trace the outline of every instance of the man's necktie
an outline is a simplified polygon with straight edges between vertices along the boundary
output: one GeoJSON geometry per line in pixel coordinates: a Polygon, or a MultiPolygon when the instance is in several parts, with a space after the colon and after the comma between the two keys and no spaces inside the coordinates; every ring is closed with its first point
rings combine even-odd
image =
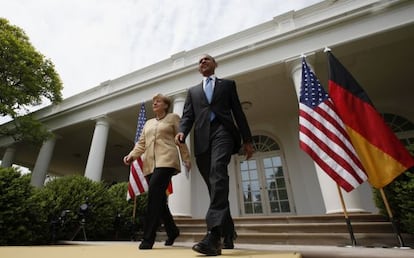
{"type": "MultiPolygon", "coordinates": [[[[212,78],[208,77],[206,78],[205,91],[205,92],[208,102],[211,103],[213,92],[212,78]]],[[[210,117],[210,121],[212,121],[215,117],[215,116],[214,112],[211,112],[210,117]]]]}
{"type": "Polygon", "coordinates": [[[208,102],[211,103],[212,95],[213,95],[212,78],[208,77],[206,78],[205,91],[205,92],[208,102]]]}

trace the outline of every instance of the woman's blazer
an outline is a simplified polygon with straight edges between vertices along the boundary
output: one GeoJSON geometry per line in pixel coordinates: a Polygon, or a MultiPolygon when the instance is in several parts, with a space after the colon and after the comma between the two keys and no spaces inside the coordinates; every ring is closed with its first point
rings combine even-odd
{"type": "Polygon", "coordinates": [[[177,133],[180,120],[180,117],[174,113],[169,113],[163,118],[159,120],[154,118],[146,121],[142,132],[138,141],[130,153],[131,156],[135,159],[142,155],[143,161],[143,172],[145,176],[153,172],[155,167],[174,167],[177,173],[181,171],[180,159],[178,150],[179,150],[183,161],[189,161],[190,159],[189,151],[186,144],[182,144],[178,147],[175,143],[174,138],[177,133]]]}

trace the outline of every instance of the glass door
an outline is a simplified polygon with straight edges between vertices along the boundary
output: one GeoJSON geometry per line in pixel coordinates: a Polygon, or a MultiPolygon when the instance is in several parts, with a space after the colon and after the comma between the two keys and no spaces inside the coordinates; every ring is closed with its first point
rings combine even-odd
{"type": "Polygon", "coordinates": [[[239,190],[241,197],[241,210],[243,215],[264,215],[289,214],[293,212],[292,204],[289,197],[290,195],[290,187],[288,178],[283,167],[283,158],[276,152],[269,152],[271,153],[258,154],[246,161],[240,155],[239,166],[239,190]]]}

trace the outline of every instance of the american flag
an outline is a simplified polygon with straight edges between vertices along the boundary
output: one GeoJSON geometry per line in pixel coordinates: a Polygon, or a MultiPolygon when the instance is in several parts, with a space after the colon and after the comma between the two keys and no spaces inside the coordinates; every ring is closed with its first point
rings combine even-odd
{"type": "Polygon", "coordinates": [[[316,77],[307,64],[304,57],[302,60],[302,81],[300,93],[299,110],[299,134],[300,148],[306,152],[319,166],[325,172],[339,185],[345,190],[349,192],[367,180],[366,174],[353,146],[350,141],[344,125],[342,121],[338,116],[332,101],[316,77]]]}
{"type": "MultiPolygon", "coordinates": [[[[129,179],[127,196],[127,200],[128,200],[147,191],[148,191],[148,183],[144,175],[142,170],[143,164],[141,157],[133,161],[130,166],[130,172],[129,179]]],[[[146,112],[144,103],[142,103],[138,117],[137,128],[134,143],[138,141],[141,134],[146,121],[146,112]]]]}

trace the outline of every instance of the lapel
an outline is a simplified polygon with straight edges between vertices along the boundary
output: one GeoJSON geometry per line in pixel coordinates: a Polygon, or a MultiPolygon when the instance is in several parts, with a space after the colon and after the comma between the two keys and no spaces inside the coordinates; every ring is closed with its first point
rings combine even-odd
{"type": "MultiPolygon", "coordinates": [[[[197,94],[200,100],[208,104],[208,102],[205,92],[203,88],[203,81],[198,85],[197,90],[197,94]]],[[[213,94],[214,96],[214,91],[213,94]]]]}
{"type": "Polygon", "coordinates": [[[222,80],[216,77],[213,93],[212,100],[213,103],[215,99],[215,96],[217,96],[222,88],[222,87],[219,86],[222,84],[222,80]]]}

